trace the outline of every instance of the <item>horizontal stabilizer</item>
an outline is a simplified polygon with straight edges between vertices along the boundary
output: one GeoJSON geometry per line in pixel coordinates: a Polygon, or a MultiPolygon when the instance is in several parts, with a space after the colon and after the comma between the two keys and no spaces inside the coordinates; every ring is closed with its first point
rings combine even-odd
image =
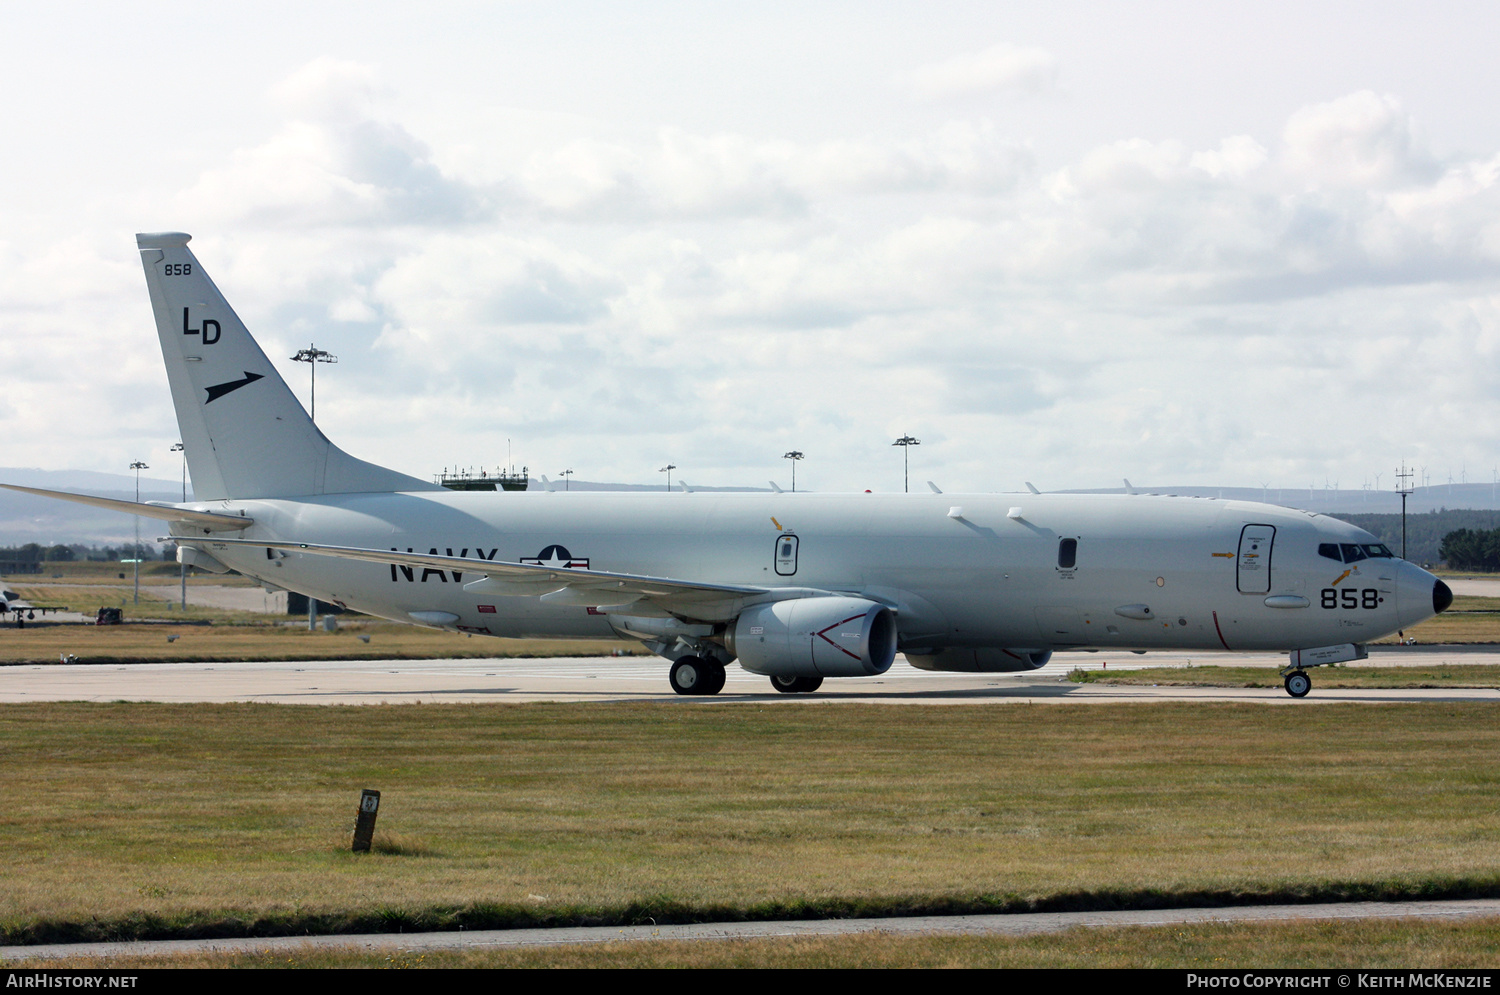
{"type": "Polygon", "coordinates": [[[255,523],[251,518],[185,509],[168,505],[142,503],[21,486],[0,484],[5,489],[83,504],[147,518],[169,522],[188,523],[207,530],[216,531],[221,530],[236,531],[248,528],[255,523]]]}

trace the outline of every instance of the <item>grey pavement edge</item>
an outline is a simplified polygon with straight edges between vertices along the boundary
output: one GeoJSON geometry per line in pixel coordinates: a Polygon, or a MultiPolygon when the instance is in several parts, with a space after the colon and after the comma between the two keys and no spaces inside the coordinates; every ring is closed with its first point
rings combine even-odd
{"type": "Polygon", "coordinates": [[[350,948],[372,952],[404,952],[499,949],[613,942],[749,939],[792,936],[833,936],[875,933],[891,936],[985,935],[1015,937],[1063,931],[1075,927],[1157,926],[1202,923],[1400,918],[1449,919],[1500,916],[1500,898],[1450,901],[1378,902],[1056,913],[1044,913],[670,925],[654,925],[228,939],[114,942],[0,947],[0,965],[8,966],[39,959],[81,961],[124,956],[151,956],[219,952],[223,953],[292,952],[301,950],[350,948]]]}

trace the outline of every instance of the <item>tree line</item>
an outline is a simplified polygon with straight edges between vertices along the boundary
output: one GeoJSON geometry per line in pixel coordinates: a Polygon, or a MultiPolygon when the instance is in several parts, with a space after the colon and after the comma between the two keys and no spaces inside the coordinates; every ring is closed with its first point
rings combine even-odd
{"type": "Polygon", "coordinates": [[[0,561],[22,563],[92,561],[113,562],[134,558],[149,560],[175,558],[175,545],[160,546],[143,542],[137,546],[126,544],[121,546],[73,544],[57,544],[48,546],[36,543],[28,543],[20,546],[0,547],[0,561]]]}
{"type": "MultiPolygon", "coordinates": [[[[1407,559],[1419,565],[1433,565],[1446,558],[1442,551],[1442,545],[1446,537],[1455,531],[1500,529],[1500,510],[1444,509],[1407,515],[1407,559]]],[[[1402,555],[1402,538],[1401,515],[1397,513],[1377,514],[1339,514],[1332,516],[1373,533],[1397,555],[1402,555]]]]}
{"type": "Polygon", "coordinates": [[[1451,569],[1470,570],[1500,571],[1500,528],[1489,530],[1464,528],[1453,531],[1444,536],[1440,551],[1441,557],[1451,569]]]}

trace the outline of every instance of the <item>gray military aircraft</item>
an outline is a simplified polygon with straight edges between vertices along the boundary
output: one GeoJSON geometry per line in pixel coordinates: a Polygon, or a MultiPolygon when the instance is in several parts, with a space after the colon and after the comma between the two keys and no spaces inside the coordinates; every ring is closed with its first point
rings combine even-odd
{"type": "Polygon", "coordinates": [[[24,628],[26,620],[35,619],[38,612],[44,615],[48,612],[67,611],[66,606],[46,605],[36,605],[20,597],[16,592],[9,590],[0,590],[0,619],[9,614],[14,614],[17,628],[24,628]]]}
{"type": "Polygon", "coordinates": [[[517,637],[632,638],[671,662],[669,683],[679,694],[715,694],[733,661],[787,693],[814,692],[825,678],[881,675],[899,650],[919,669],[969,672],[1021,672],[1041,667],[1058,650],[1288,650],[1285,689],[1300,698],[1311,688],[1307,668],[1365,657],[1364,644],[1445,611],[1453,596],[1443,581],[1392,554],[1373,535],[1332,518],[1259,503],[1149,495],[931,494],[458,492],[356,459],[323,436],[187,246],[186,233],[137,235],[195,496],[185,505],[139,504],[16,487],[168,521],[182,561],[212,570],[229,570],[372,615],[474,634],[517,637]]]}

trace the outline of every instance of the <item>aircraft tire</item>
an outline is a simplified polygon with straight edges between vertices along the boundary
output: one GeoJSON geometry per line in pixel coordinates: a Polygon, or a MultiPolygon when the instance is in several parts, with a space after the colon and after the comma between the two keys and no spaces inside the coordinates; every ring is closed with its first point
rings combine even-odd
{"type": "Polygon", "coordinates": [[[1296,698],[1303,698],[1308,694],[1311,688],[1311,679],[1304,671],[1299,670],[1287,675],[1284,681],[1284,685],[1288,694],[1296,698]]]}
{"type": "Polygon", "coordinates": [[[704,695],[714,695],[719,693],[724,687],[727,675],[723,666],[716,661],[704,659],[703,676],[701,688],[697,693],[704,695]]]}
{"type": "Polygon", "coordinates": [[[822,684],[823,677],[791,677],[780,676],[771,678],[772,685],[779,692],[788,694],[801,693],[810,693],[816,691],[822,684]]]}
{"type": "Polygon", "coordinates": [[[690,655],[678,658],[671,667],[669,678],[673,690],[679,695],[697,695],[708,693],[705,688],[710,686],[710,669],[704,659],[690,655]]]}

